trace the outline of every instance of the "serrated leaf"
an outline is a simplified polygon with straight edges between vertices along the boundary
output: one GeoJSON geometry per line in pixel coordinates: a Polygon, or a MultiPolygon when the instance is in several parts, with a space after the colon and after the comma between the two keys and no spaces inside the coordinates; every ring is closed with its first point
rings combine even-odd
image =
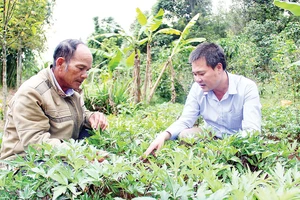
{"type": "Polygon", "coordinates": [[[66,185],[68,184],[68,182],[67,178],[58,173],[53,173],[55,174],[50,175],[50,179],[51,178],[59,183],[59,184],[66,185]]]}
{"type": "Polygon", "coordinates": [[[76,184],[72,183],[73,184],[70,184],[66,187],[75,195],[77,195],[81,193],[82,192],[77,192],[76,184]]]}

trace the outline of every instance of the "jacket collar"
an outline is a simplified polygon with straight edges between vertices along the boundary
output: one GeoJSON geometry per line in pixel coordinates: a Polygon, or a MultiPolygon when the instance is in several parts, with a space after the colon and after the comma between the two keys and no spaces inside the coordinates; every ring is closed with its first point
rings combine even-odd
{"type": "Polygon", "coordinates": [[[71,96],[73,95],[75,91],[72,89],[71,88],[69,89],[65,92],[63,91],[58,83],[52,70],[53,66],[54,65],[50,65],[49,70],[51,75],[51,79],[56,87],[55,87],[59,95],[62,96],[66,97],[71,96]]]}

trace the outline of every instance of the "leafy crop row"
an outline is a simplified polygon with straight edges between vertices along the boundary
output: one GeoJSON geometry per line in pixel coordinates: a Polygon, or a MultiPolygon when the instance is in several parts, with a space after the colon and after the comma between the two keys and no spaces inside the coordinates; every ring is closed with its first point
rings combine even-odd
{"type": "Polygon", "coordinates": [[[130,115],[109,116],[110,126],[109,130],[94,132],[92,136],[84,141],[69,141],[67,149],[56,149],[46,144],[40,145],[36,148],[30,147],[27,152],[27,156],[8,163],[8,169],[0,169],[0,193],[1,199],[139,199],[272,199],[300,199],[299,185],[300,181],[299,163],[300,158],[299,141],[300,126],[297,122],[300,113],[296,107],[276,107],[263,109],[263,132],[244,137],[237,135],[218,140],[208,134],[204,134],[198,139],[190,138],[183,141],[167,141],[161,151],[154,156],[142,159],[144,152],[157,133],[163,130],[175,120],[182,109],[182,105],[166,103],[149,107],[143,110],[137,110],[130,115]],[[99,150],[105,150],[109,152],[108,158],[99,150]]]}

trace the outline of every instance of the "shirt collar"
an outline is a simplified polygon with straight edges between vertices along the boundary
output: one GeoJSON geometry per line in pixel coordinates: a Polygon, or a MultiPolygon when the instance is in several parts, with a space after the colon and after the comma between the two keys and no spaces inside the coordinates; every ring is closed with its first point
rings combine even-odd
{"type": "Polygon", "coordinates": [[[237,92],[236,88],[237,88],[236,84],[234,80],[234,78],[232,74],[227,72],[228,71],[224,71],[227,73],[229,81],[228,94],[233,94],[231,95],[237,94],[237,92]]]}
{"type": "Polygon", "coordinates": [[[61,92],[66,96],[72,96],[74,94],[74,90],[70,88],[66,90],[68,91],[65,92],[63,91],[56,79],[54,74],[52,70],[52,66],[50,69],[50,72],[54,80],[54,82],[56,86],[59,90],[61,92]]]}
{"type": "MultiPolygon", "coordinates": [[[[237,94],[236,85],[235,80],[234,82],[234,78],[232,74],[226,71],[225,71],[228,77],[229,82],[228,91],[225,93],[223,98],[221,99],[227,99],[228,97],[228,95],[232,95],[237,94]]],[[[217,100],[218,100],[214,94],[212,90],[211,90],[207,92],[204,92],[204,95],[209,95],[209,97],[214,99],[217,100]]]]}

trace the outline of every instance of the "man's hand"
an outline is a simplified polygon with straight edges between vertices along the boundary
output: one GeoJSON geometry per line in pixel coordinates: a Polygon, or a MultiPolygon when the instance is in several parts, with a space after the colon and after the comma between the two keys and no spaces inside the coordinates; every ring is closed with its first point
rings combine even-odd
{"type": "Polygon", "coordinates": [[[159,134],[156,138],[150,145],[146,151],[144,152],[144,156],[146,157],[150,154],[154,155],[155,157],[155,151],[157,151],[161,149],[164,144],[165,140],[168,140],[170,137],[171,136],[169,132],[163,132],[159,134]]]}
{"type": "Polygon", "coordinates": [[[89,120],[90,124],[93,129],[98,129],[99,127],[103,130],[104,130],[108,127],[108,123],[106,118],[104,114],[99,112],[96,112],[90,116],[89,120]]]}

